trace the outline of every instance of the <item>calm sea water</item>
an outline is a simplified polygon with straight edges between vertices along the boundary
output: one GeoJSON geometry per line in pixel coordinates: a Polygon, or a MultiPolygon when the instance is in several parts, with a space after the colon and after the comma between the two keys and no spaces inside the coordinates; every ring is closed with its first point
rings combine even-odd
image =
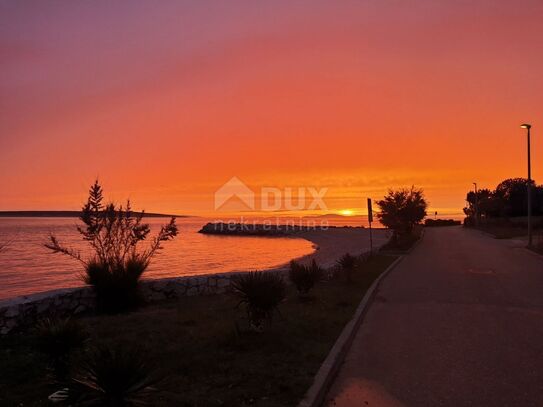
{"type": "MultiPolygon", "coordinates": [[[[291,259],[311,253],[314,249],[311,243],[303,239],[223,236],[202,235],[196,232],[209,220],[201,218],[177,218],[180,233],[176,239],[164,244],[164,250],[154,258],[144,277],[149,278],[156,278],[216,273],[238,270],[266,269],[283,264],[291,259]]],[[[62,243],[88,253],[87,245],[74,228],[78,221],[74,218],[0,218],[0,242],[11,242],[0,254],[0,299],[60,288],[83,285],[80,278],[82,268],[79,262],[59,254],[53,254],[43,246],[50,233],[54,233],[62,243]]],[[[153,232],[168,220],[163,218],[150,218],[145,221],[150,224],[153,232]]]]}

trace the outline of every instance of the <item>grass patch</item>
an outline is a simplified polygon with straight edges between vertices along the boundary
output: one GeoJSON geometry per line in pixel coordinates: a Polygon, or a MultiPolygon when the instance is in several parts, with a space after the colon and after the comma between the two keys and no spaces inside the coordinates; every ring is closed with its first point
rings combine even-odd
{"type": "Polygon", "coordinates": [[[508,225],[492,224],[487,225],[482,225],[477,227],[473,226],[473,228],[482,231],[491,235],[497,239],[509,239],[518,237],[522,237],[527,235],[527,230],[526,226],[510,224],[508,225]]]}
{"type": "MultiPolygon", "coordinates": [[[[482,219],[477,227],[471,219],[467,218],[468,222],[465,225],[487,233],[498,239],[508,239],[522,237],[526,237],[528,234],[527,217],[518,217],[514,218],[496,218],[482,219]]],[[[534,237],[539,238],[539,242],[543,233],[543,217],[539,216],[534,216],[532,219],[532,226],[534,237]]]]}
{"type": "MultiPolygon", "coordinates": [[[[91,336],[89,344],[135,346],[148,353],[157,363],[166,379],[158,385],[161,394],[152,403],[157,406],[292,406],[298,403],[312,383],[314,376],[345,325],[352,317],[357,306],[369,286],[396,258],[391,256],[377,255],[356,266],[350,282],[338,279],[319,284],[312,290],[312,301],[300,301],[293,286],[288,287],[287,299],[279,306],[280,313],[262,334],[247,331],[246,313],[242,307],[236,308],[238,301],[233,295],[218,295],[203,297],[187,297],[179,300],[148,306],[136,312],[126,314],[83,317],[79,319],[91,336]]],[[[59,387],[50,385],[46,376],[47,360],[33,349],[31,335],[17,334],[0,339],[0,364],[3,370],[0,376],[1,405],[47,406],[47,396],[59,387]]],[[[74,357],[75,363],[84,355],[80,354],[74,357]]]]}

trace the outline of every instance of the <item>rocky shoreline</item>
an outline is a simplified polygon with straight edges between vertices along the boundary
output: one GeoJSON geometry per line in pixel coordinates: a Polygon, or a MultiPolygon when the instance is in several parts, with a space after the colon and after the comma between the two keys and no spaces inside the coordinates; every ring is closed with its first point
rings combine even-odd
{"type": "MultiPolygon", "coordinates": [[[[28,328],[35,324],[39,319],[50,316],[68,316],[95,311],[95,294],[90,286],[84,287],[61,289],[22,296],[0,301],[0,335],[4,335],[18,328],[28,328]]],[[[178,277],[149,280],[141,280],[140,289],[145,302],[151,303],[188,296],[218,294],[228,291],[232,277],[240,272],[178,277]]],[[[275,272],[284,272],[280,269],[274,269],[275,272]]]]}

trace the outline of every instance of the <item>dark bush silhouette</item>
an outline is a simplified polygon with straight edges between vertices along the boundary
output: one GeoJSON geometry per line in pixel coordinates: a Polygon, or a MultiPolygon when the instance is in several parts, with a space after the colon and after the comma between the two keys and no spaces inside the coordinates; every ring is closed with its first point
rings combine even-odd
{"type": "Polygon", "coordinates": [[[147,267],[146,263],[140,259],[131,257],[126,260],[124,264],[112,266],[92,260],[87,264],[84,279],[86,283],[93,286],[96,293],[97,303],[97,307],[99,311],[108,312],[119,312],[129,310],[138,306],[143,300],[138,288],[139,280],[141,276],[147,267]]]}
{"type": "Polygon", "coordinates": [[[393,230],[393,241],[396,241],[399,237],[411,234],[414,227],[422,221],[426,215],[427,202],[424,197],[423,190],[413,187],[410,189],[389,190],[388,194],[381,200],[376,202],[381,211],[376,215],[383,225],[393,230]]]}
{"type": "Polygon", "coordinates": [[[132,212],[129,200],[124,208],[120,206],[116,207],[113,203],[104,205],[102,189],[97,180],[89,191],[89,199],[82,209],[81,221],[84,225],[76,227],[78,231],[90,246],[93,252],[90,258],[84,259],[79,252],[73,249],[63,246],[54,235],[50,235],[50,242],[44,245],[55,253],[62,253],[79,261],[84,265],[86,273],[83,280],[94,288],[97,296],[97,305],[100,311],[111,312],[117,312],[133,308],[139,304],[141,298],[138,289],[138,283],[143,273],[147,268],[151,260],[162,248],[162,243],[174,238],[178,232],[174,216],[169,223],[163,226],[145,250],[138,250],[138,244],[147,238],[150,232],[149,224],[141,222],[145,212],[136,214],[132,212]]]}
{"type": "Polygon", "coordinates": [[[75,350],[83,346],[87,338],[87,334],[81,325],[76,321],[70,318],[46,318],[37,323],[35,338],[37,349],[49,357],[55,377],[59,381],[65,379],[68,372],[69,360],[71,353],[75,350]]]}
{"type": "Polygon", "coordinates": [[[249,323],[252,329],[256,331],[262,331],[264,322],[272,319],[273,313],[277,310],[278,304],[286,298],[286,285],[279,273],[254,271],[237,275],[232,278],[232,289],[240,298],[240,304],[245,304],[249,323]]]}
{"type": "Polygon", "coordinates": [[[461,222],[457,220],[449,219],[426,219],[424,223],[426,227],[433,227],[452,226],[461,225],[461,222]]]}
{"type": "Polygon", "coordinates": [[[314,259],[310,265],[304,265],[291,260],[289,272],[289,280],[296,286],[299,296],[306,296],[313,287],[324,278],[324,270],[318,265],[314,259]]]}
{"type": "Polygon", "coordinates": [[[505,203],[503,197],[497,195],[492,191],[488,189],[479,189],[476,194],[473,190],[469,192],[466,197],[469,207],[464,208],[464,212],[470,217],[474,219],[477,207],[479,218],[484,217],[496,217],[505,215],[505,203]]]}
{"type": "MultiPolygon", "coordinates": [[[[479,220],[494,218],[501,218],[527,216],[527,192],[528,180],[524,178],[512,178],[505,180],[498,184],[495,190],[483,189],[478,190],[477,193],[473,191],[468,192],[466,198],[468,205],[464,209],[467,218],[463,224],[470,225],[475,225],[476,214],[479,220]]],[[[543,186],[537,186],[532,179],[532,211],[534,216],[543,215],[543,186]]]]}
{"type": "Polygon", "coordinates": [[[337,262],[337,264],[343,274],[344,274],[347,281],[351,281],[352,279],[352,274],[356,266],[357,262],[357,258],[348,253],[345,253],[337,262]]]}
{"type": "Polygon", "coordinates": [[[113,348],[107,347],[100,347],[93,350],[81,366],[79,370],[73,377],[68,400],[75,405],[94,406],[121,407],[149,405],[153,405],[152,400],[156,400],[157,390],[155,386],[161,379],[155,367],[151,362],[146,352],[134,349],[128,349],[118,346],[113,348]]]}

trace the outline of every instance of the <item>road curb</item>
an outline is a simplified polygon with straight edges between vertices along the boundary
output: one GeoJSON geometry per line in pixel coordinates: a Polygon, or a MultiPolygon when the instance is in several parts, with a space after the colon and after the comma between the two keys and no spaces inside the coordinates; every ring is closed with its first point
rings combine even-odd
{"type": "Polygon", "coordinates": [[[543,259],[543,254],[541,254],[530,249],[526,247],[522,247],[523,250],[529,254],[535,257],[537,257],[541,259],[543,259]]]}
{"type": "Polygon", "coordinates": [[[357,308],[353,317],[344,328],[324,361],[318,371],[311,386],[297,407],[317,407],[321,406],[332,382],[334,379],[349,349],[369,307],[381,282],[402,260],[418,246],[424,235],[424,231],[419,239],[408,251],[401,255],[391,264],[387,268],[373,283],[366,292],[363,298],[357,308]]]}
{"type": "Polygon", "coordinates": [[[413,244],[411,248],[404,253],[404,255],[407,255],[411,253],[421,242],[425,234],[425,228],[423,228],[420,235],[419,239],[413,244]]]}

